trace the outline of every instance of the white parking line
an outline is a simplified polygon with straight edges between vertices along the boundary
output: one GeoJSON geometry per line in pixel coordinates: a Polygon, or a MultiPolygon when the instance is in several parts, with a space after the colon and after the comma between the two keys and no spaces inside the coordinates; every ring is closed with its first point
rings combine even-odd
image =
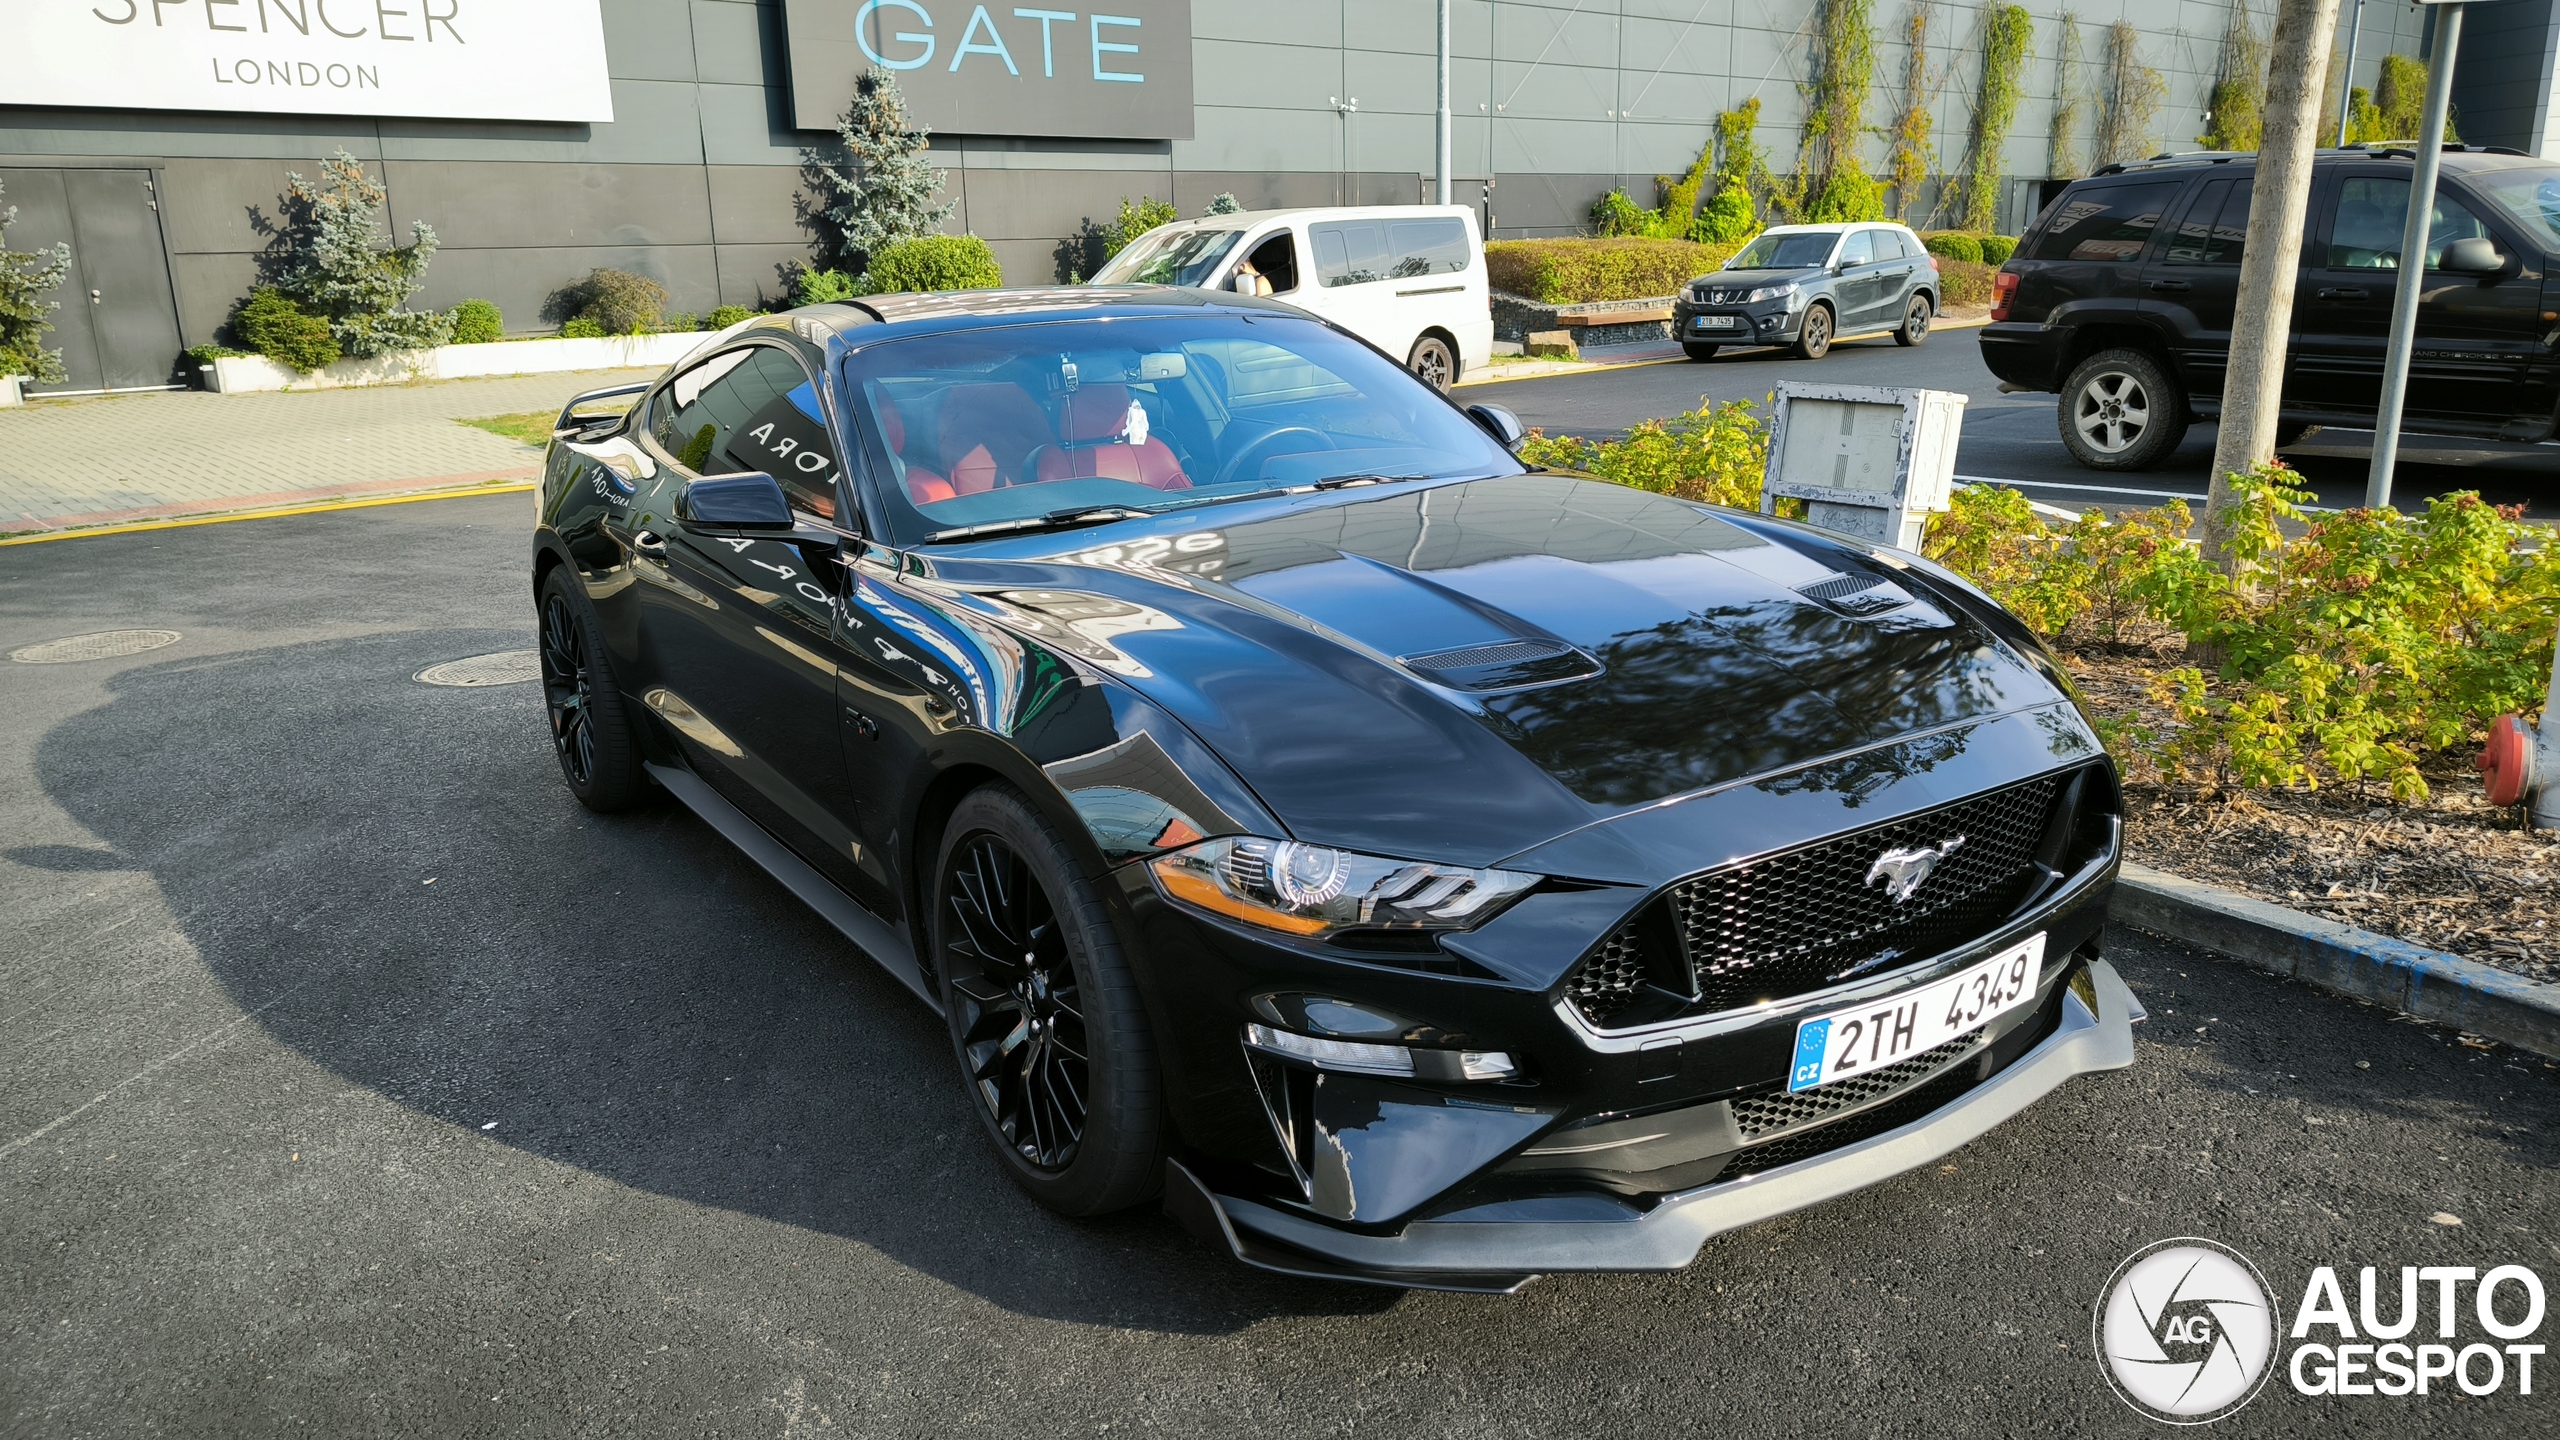
{"type": "Polygon", "coordinates": [[[2012,488],[2039,488],[2192,500],[2204,500],[2207,496],[2200,492],[2178,492],[2115,486],[2103,486],[1958,474],[1951,477],[1957,481],[1992,484],[2012,488]]]}

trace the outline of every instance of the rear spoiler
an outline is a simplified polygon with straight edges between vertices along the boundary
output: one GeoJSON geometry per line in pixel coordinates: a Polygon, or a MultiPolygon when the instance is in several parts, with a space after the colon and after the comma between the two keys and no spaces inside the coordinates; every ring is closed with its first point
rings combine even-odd
{"type": "Polygon", "coordinates": [[[609,420],[619,423],[621,412],[607,412],[581,416],[578,412],[580,406],[593,402],[639,394],[649,389],[656,382],[652,380],[585,392],[575,396],[564,406],[553,427],[555,433],[574,428],[582,429],[609,420]]]}

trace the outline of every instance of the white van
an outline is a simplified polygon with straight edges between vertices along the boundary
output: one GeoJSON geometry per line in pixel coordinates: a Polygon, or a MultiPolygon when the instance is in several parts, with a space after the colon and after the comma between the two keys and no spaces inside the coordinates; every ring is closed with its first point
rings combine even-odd
{"type": "Polygon", "coordinates": [[[1092,278],[1096,285],[1146,283],[1187,286],[1271,296],[1339,325],[1405,363],[1416,375],[1443,390],[1489,359],[1493,337],[1485,263],[1475,213],[1465,206],[1369,206],[1259,211],[1211,216],[1160,226],[1131,242],[1092,278]]]}

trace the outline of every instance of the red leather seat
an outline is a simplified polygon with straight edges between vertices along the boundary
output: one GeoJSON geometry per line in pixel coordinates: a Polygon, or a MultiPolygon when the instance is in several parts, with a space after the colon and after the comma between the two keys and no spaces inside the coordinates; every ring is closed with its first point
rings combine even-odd
{"type": "Polygon", "coordinates": [[[946,477],[908,462],[905,454],[907,435],[903,416],[893,402],[882,399],[875,410],[881,425],[883,437],[902,470],[902,482],[912,503],[921,505],[954,498],[957,491],[946,477]]]}
{"type": "Polygon", "coordinates": [[[949,481],[957,495],[981,494],[999,485],[1030,483],[1038,477],[1028,472],[1031,454],[1054,441],[1047,418],[1033,398],[1015,383],[997,382],[951,386],[945,393],[939,428],[939,454],[949,467],[949,481]]]}
{"type": "Polygon", "coordinates": [[[1134,445],[1126,439],[1132,398],[1125,385],[1091,385],[1071,393],[1065,412],[1063,444],[1040,452],[1036,469],[1041,482],[1075,478],[1109,478],[1143,484],[1163,491],[1192,488],[1170,448],[1151,436],[1134,445]]]}

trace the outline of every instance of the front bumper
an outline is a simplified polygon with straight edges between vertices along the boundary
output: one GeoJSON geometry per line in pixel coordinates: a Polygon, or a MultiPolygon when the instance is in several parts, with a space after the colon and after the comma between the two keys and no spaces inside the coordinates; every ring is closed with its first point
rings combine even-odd
{"type": "Polygon", "coordinates": [[[2078,1074],[2128,1067],[2135,1058],[2130,1027],[2139,1007],[2111,966],[2095,958],[2086,963],[2087,1000],[2077,986],[2062,987],[2055,1027],[2030,1049],[1947,1103],[1908,1123],[1791,1164],[1665,1196],[1644,1212],[1598,1204],[1587,1208],[1590,1219],[1423,1219],[1388,1234],[1341,1229],[1264,1203],[1214,1192],[1178,1161],[1168,1161],[1165,1209],[1200,1237],[1249,1264],[1278,1272],[1414,1288],[1508,1293],[1547,1272],[1672,1270],[1689,1265],[1708,1238],[1864,1188],[1941,1158],[2010,1118],[2078,1074]]]}
{"type": "Polygon", "coordinates": [[[1800,327],[1801,311],[1789,311],[1782,302],[1765,302],[1755,307],[1698,303],[1683,297],[1673,305],[1673,338],[1683,343],[1733,345],[1770,344],[1792,339],[1800,327]],[[1731,319],[1731,325],[1718,325],[1719,320],[1731,319]]]}

